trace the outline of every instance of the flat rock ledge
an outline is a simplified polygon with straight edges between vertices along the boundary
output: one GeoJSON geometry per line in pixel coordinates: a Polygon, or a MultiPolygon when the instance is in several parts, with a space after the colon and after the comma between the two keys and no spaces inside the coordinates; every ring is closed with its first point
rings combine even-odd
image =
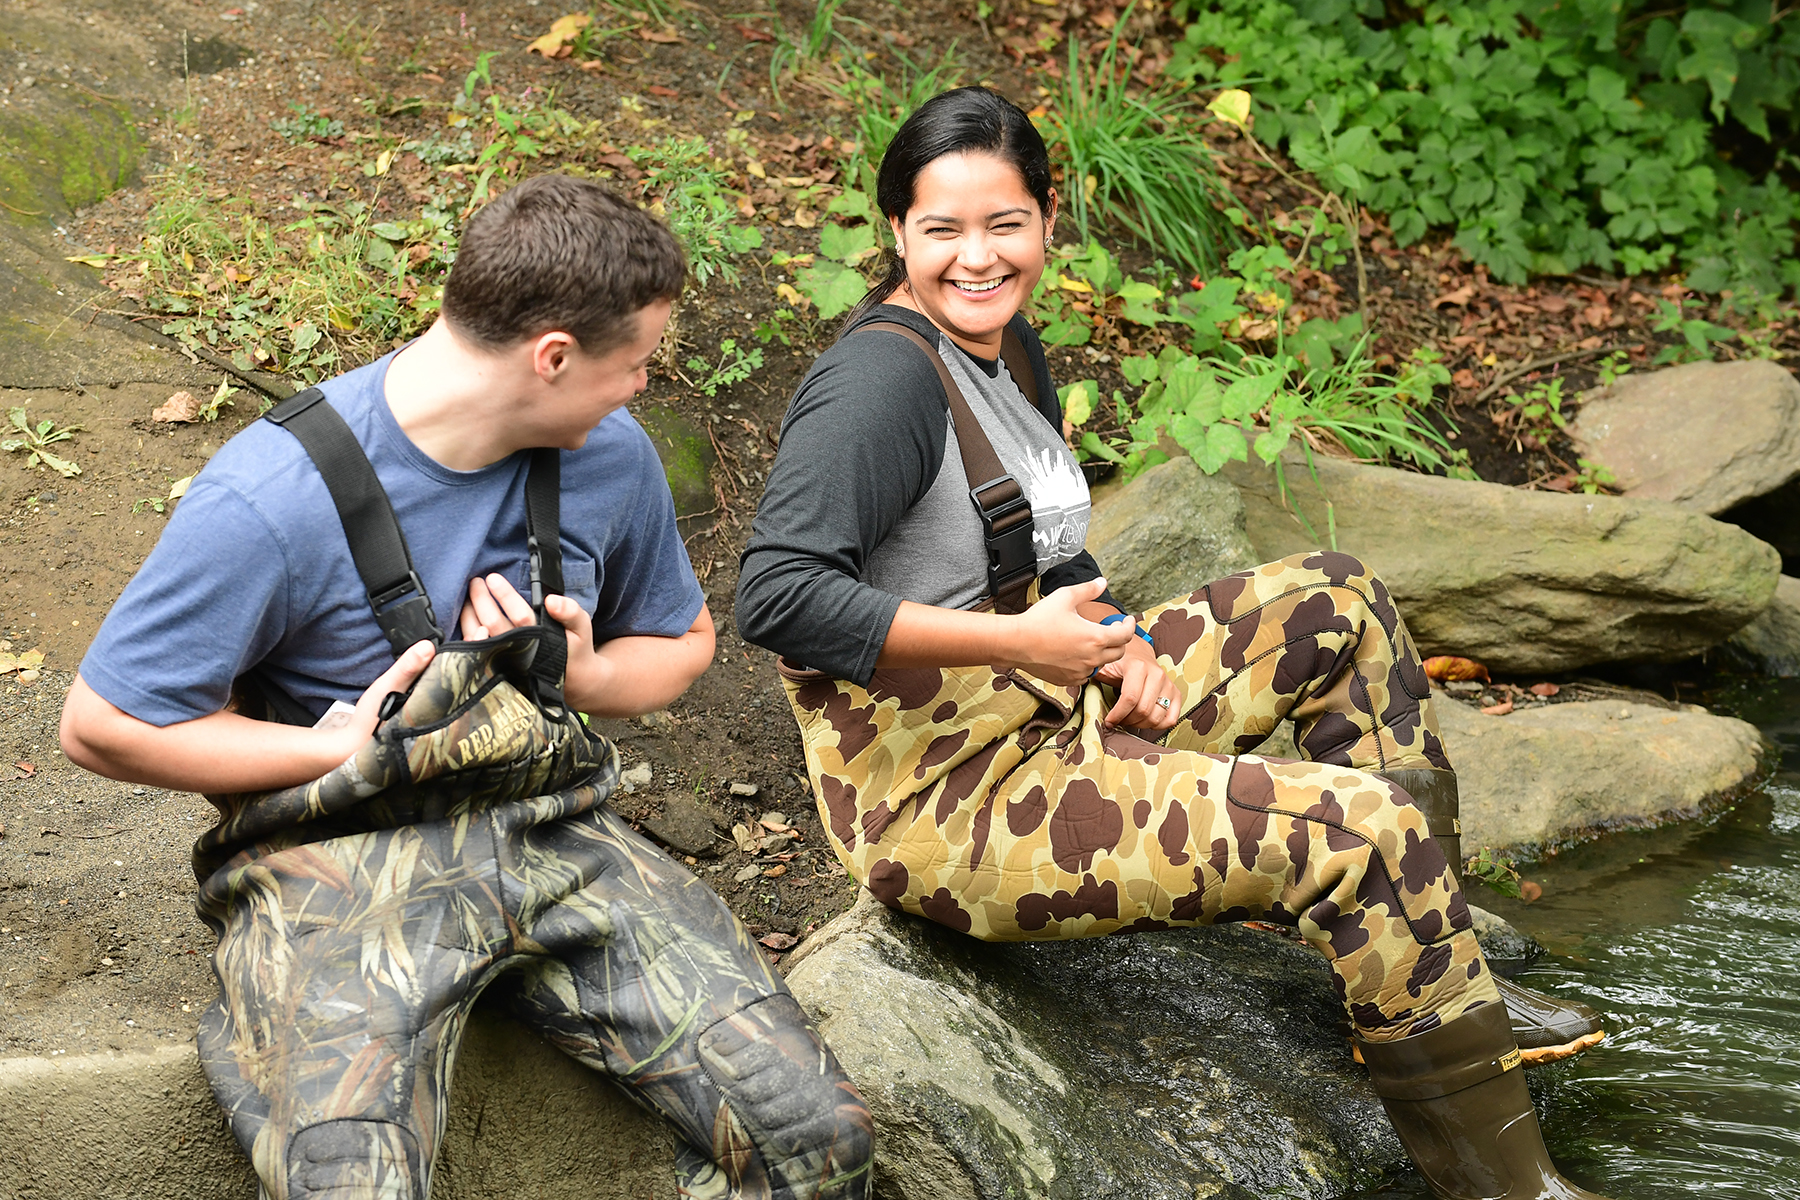
{"type": "Polygon", "coordinates": [[[976,1200],[1123,1197],[1145,1200],[1247,1200],[1252,1197],[1332,1198],[1370,1182],[1405,1160],[1362,1070],[1350,1059],[1346,1024],[1323,957],[1277,933],[1239,926],[1171,931],[1069,942],[988,944],[889,910],[865,894],[856,907],[815,934],[795,958],[788,981],[866,1096],[877,1119],[876,1200],[976,1200]]]}
{"type": "Polygon", "coordinates": [[[1761,735],[1752,724],[1687,704],[1677,709],[1637,702],[1591,701],[1544,706],[1500,716],[1484,715],[1477,707],[1439,695],[1436,707],[1445,745],[1458,771],[1466,851],[1489,847],[1530,856],[1612,831],[1693,818],[1731,801],[1760,780],[1765,750],[1761,735]]]}
{"type": "MultiPolygon", "coordinates": [[[[0,1059],[0,1197],[12,1200],[246,1200],[257,1193],[255,1175],[239,1150],[204,1080],[192,1042],[146,1052],[75,1057],[0,1059]]],[[[669,1129],[606,1082],[506,1018],[478,1007],[467,1027],[455,1073],[447,1130],[433,1178],[432,1200],[674,1200],[673,1143],[669,1129]]]]}

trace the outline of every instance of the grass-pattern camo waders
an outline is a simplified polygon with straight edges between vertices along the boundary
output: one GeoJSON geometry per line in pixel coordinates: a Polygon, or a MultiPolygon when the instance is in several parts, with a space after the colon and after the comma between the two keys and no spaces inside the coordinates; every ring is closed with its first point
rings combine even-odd
{"type": "Polygon", "coordinates": [[[1181,723],[1156,742],[1104,724],[1112,697],[1097,684],[1058,687],[1021,672],[975,668],[878,670],[867,687],[783,665],[827,833],[850,873],[886,903],[987,940],[1055,939],[1257,918],[1293,925],[1328,958],[1359,1038],[1383,1042],[1425,1032],[1498,997],[1472,933],[1465,900],[1422,815],[1404,791],[1370,771],[1447,767],[1419,658],[1386,589],[1348,554],[1317,553],[1292,557],[1215,581],[1193,595],[1151,609],[1139,619],[1184,695],[1181,723]],[[1293,720],[1305,763],[1249,755],[1283,719],[1293,720]]]}
{"type": "Polygon", "coordinates": [[[425,1200],[459,1036],[474,1000],[491,985],[515,1017],[673,1122],[680,1135],[676,1173],[685,1197],[820,1200],[866,1196],[872,1123],[862,1099],[747,932],[713,892],[632,830],[605,802],[619,778],[616,750],[567,711],[538,706],[526,674],[540,631],[528,628],[482,643],[443,646],[402,707],[350,761],[311,784],[266,794],[215,798],[224,817],[195,847],[201,914],[221,935],[214,962],[222,994],[202,1019],[198,1042],[205,1072],[272,1200],[425,1200]]]}

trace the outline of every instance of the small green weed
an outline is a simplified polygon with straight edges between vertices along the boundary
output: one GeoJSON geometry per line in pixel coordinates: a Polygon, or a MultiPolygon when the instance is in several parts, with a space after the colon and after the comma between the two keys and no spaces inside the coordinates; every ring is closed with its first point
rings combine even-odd
{"type": "Polygon", "coordinates": [[[762,349],[753,347],[747,350],[739,347],[735,339],[728,338],[720,341],[718,362],[712,364],[700,356],[687,359],[686,367],[697,374],[696,388],[709,398],[714,397],[720,391],[746,379],[763,366],[764,358],[762,349]]]}
{"type": "Polygon", "coordinates": [[[664,216],[687,251],[697,285],[704,286],[716,275],[735,285],[740,276],[732,260],[764,244],[761,232],[754,226],[742,223],[734,192],[727,184],[726,163],[715,157],[705,141],[696,137],[671,137],[654,146],[628,148],[625,155],[645,171],[644,190],[652,199],[651,208],[664,216]]]}
{"type": "Polygon", "coordinates": [[[1514,861],[1497,856],[1491,848],[1484,847],[1478,854],[1468,859],[1463,865],[1464,877],[1481,883],[1501,894],[1515,899],[1522,898],[1523,893],[1521,876],[1514,861]]]}
{"type": "Polygon", "coordinates": [[[1653,366],[1694,361],[1710,361],[1716,357],[1714,345],[1737,338],[1737,331],[1701,318],[1688,316],[1684,310],[1693,302],[1685,298],[1675,301],[1661,300],[1657,302],[1658,313],[1651,327],[1658,332],[1677,332],[1682,335],[1683,343],[1663,347],[1652,360],[1653,366]]]}
{"type": "Polygon", "coordinates": [[[1562,412],[1566,398],[1563,394],[1563,380],[1560,376],[1533,384],[1522,394],[1510,394],[1500,398],[1509,408],[1502,412],[1504,423],[1510,426],[1513,432],[1515,451],[1527,447],[1538,449],[1547,445],[1553,432],[1567,431],[1568,419],[1562,412]]]}
{"type": "Polygon", "coordinates": [[[1624,351],[1615,351],[1600,359],[1596,366],[1598,384],[1603,387],[1610,387],[1632,369],[1628,354],[1624,351]]]}
{"type": "Polygon", "coordinates": [[[1617,479],[1613,472],[1604,466],[1584,457],[1577,459],[1577,471],[1572,485],[1586,494],[1596,494],[1617,484],[1617,479]]]}
{"type": "Polygon", "coordinates": [[[48,419],[32,424],[23,406],[8,408],[8,418],[12,429],[23,436],[0,440],[0,451],[27,454],[25,467],[47,466],[66,479],[78,476],[83,472],[78,465],[49,451],[47,447],[72,439],[74,434],[82,430],[81,426],[60,427],[48,419]]]}
{"type": "Polygon", "coordinates": [[[292,144],[298,144],[309,141],[321,141],[342,137],[346,131],[342,120],[328,118],[299,103],[290,102],[287,107],[294,116],[271,119],[270,129],[292,144]]]}
{"type": "Polygon", "coordinates": [[[233,386],[227,380],[222,380],[212,396],[200,405],[197,414],[200,421],[210,423],[219,419],[221,406],[236,407],[231,397],[242,390],[233,386]]]}
{"type": "Polygon", "coordinates": [[[814,308],[820,321],[829,321],[850,310],[866,293],[869,285],[859,265],[880,253],[873,223],[854,225],[828,223],[820,228],[820,249],[818,255],[792,257],[776,265],[796,265],[795,286],[814,308]],[[809,264],[800,262],[802,257],[811,260],[809,264]]]}

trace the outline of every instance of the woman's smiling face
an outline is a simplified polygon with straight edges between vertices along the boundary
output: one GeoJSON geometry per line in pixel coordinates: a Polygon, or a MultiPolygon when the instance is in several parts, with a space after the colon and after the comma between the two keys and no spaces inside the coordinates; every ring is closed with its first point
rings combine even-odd
{"type": "Polygon", "coordinates": [[[1054,221],[1054,192],[1050,214],[1043,214],[1016,167],[994,154],[977,152],[944,155],[930,162],[915,178],[913,203],[904,220],[890,218],[906,266],[907,282],[889,301],[921,312],[967,351],[989,358],[997,356],[1002,330],[1032,292],[1045,268],[1047,243],[1054,221]]]}

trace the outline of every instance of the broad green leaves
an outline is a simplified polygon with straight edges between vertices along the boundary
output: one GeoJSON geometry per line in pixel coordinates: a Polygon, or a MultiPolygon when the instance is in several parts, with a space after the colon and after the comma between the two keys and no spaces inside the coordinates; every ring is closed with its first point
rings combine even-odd
{"type": "Polygon", "coordinates": [[[1707,289],[1776,289],[1800,279],[1792,227],[1800,202],[1772,176],[1760,181],[1743,177],[1740,164],[1767,161],[1763,153],[1734,153],[1729,162],[1714,148],[1728,118],[1775,148],[1790,137],[1800,90],[1800,29],[1751,0],[1472,0],[1411,6],[1405,18],[1383,17],[1380,6],[1340,0],[1176,0],[1176,15],[1191,22],[1167,73],[1196,85],[1224,84],[1208,109],[1219,120],[1244,127],[1252,107],[1236,82],[1254,79],[1255,137],[1279,145],[1325,186],[1386,214],[1397,242],[1409,244],[1434,227],[1454,227],[1456,245],[1500,280],[1519,283],[1534,272],[1566,274],[1590,265],[1636,273],[1687,264],[1707,289]]]}

